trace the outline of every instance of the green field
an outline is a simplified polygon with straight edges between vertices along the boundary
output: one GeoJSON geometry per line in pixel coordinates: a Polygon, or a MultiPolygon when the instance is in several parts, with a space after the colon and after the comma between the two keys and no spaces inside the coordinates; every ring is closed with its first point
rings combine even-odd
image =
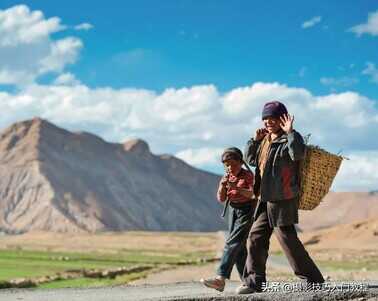
{"type": "MultiPolygon", "coordinates": [[[[149,264],[156,269],[162,268],[168,265],[173,267],[181,264],[185,261],[190,261],[195,262],[201,258],[211,257],[211,254],[204,252],[195,252],[191,253],[183,252],[165,252],[149,250],[141,250],[121,251],[115,254],[87,253],[54,252],[23,250],[0,250],[0,281],[6,281],[18,278],[34,278],[44,276],[52,275],[73,270],[88,269],[109,269],[121,267],[128,267],[149,264]]],[[[74,287],[122,284],[135,279],[145,276],[147,272],[142,272],[118,276],[114,279],[103,278],[99,279],[82,277],[77,279],[61,280],[43,284],[39,287],[74,287]]]]}
{"type": "Polygon", "coordinates": [[[66,280],[55,281],[48,283],[42,284],[37,287],[42,288],[56,288],[79,287],[96,287],[116,285],[121,285],[140,278],[146,276],[149,272],[143,272],[141,273],[135,273],[128,275],[119,276],[114,279],[94,279],[90,278],[82,277],[76,279],[66,280]]]}
{"type": "MultiPolygon", "coordinates": [[[[68,244],[64,239],[60,241],[66,250],[58,251],[49,250],[38,241],[39,245],[29,245],[29,248],[7,244],[5,249],[0,249],[0,287],[7,287],[2,284],[6,281],[22,278],[31,279],[75,271],[74,279],[56,280],[38,285],[39,288],[90,287],[121,285],[146,276],[150,273],[165,269],[171,269],[184,264],[201,264],[199,259],[213,258],[216,245],[215,239],[210,236],[200,244],[202,236],[186,236],[182,234],[162,234],[155,242],[151,242],[152,237],[157,237],[156,233],[149,234],[139,233],[137,234],[128,234],[127,248],[123,244],[111,246],[111,249],[106,252],[98,252],[99,246],[110,245],[111,240],[106,236],[106,242],[102,236],[97,237],[98,244],[89,244],[80,246],[80,251],[70,252],[75,243],[68,244]],[[105,270],[123,267],[128,268],[149,265],[145,270],[119,275],[114,278],[91,278],[82,276],[81,270],[105,270]],[[145,235],[147,239],[135,243],[138,237],[143,239],[145,235]],[[134,238],[133,244],[130,237],[134,238]]],[[[340,251],[324,250],[320,252],[313,252],[312,257],[324,274],[329,276],[334,280],[376,278],[378,274],[378,254],[371,251],[363,253],[344,250],[340,258],[340,251]]],[[[267,269],[268,274],[270,279],[281,280],[296,279],[290,269],[286,272],[267,269]]],[[[285,255],[280,251],[272,252],[278,261],[286,262],[285,255]]],[[[114,241],[118,241],[118,237],[114,241]]]]}

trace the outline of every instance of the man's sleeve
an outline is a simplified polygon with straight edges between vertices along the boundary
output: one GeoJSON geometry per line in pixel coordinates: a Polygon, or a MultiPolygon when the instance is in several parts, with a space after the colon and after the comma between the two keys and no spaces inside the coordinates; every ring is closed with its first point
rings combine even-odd
{"type": "Polygon", "coordinates": [[[250,140],[249,139],[245,148],[244,155],[244,159],[246,163],[252,166],[257,166],[257,155],[260,144],[260,141],[255,141],[252,137],[250,140]]]}
{"type": "Polygon", "coordinates": [[[301,135],[297,131],[293,130],[292,132],[287,135],[288,139],[288,143],[287,145],[290,158],[294,161],[302,160],[304,158],[305,154],[305,147],[306,147],[303,139],[301,135]]]}

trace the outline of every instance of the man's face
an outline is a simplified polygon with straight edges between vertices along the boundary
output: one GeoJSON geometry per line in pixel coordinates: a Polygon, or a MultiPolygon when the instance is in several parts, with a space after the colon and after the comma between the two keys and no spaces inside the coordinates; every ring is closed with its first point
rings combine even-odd
{"type": "Polygon", "coordinates": [[[228,159],[223,162],[226,169],[228,173],[229,173],[235,176],[240,172],[242,166],[242,162],[241,162],[237,160],[232,159],[228,159]]]}
{"type": "Polygon", "coordinates": [[[268,117],[264,119],[263,118],[263,122],[265,127],[269,134],[270,133],[278,133],[281,129],[280,125],[280,121],[279,118],[272,117],[268,117]]]}

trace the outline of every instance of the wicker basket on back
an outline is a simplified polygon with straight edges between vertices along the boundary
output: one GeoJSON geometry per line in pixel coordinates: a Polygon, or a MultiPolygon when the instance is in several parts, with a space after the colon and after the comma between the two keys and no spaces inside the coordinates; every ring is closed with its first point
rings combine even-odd
{"type": "Polygon", "coordinates": [[[301,161],[300,167],[301,187],[299,205],[299,209],[304,210],[311,210],[318,206],[324,197],[328,192],[337,173],[341,164],[343,157],[330,153],[318,147],[311,145],[306,145],[306,154],[305,159],[301,161]]]}

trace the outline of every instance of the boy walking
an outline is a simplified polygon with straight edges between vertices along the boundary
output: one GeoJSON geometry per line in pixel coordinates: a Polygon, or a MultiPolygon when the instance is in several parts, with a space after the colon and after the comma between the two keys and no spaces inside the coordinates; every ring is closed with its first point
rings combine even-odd
{"type": "Polygon", "coordinates": [[[266,279],[266,263],[268,255],[270,237],[274,231],[277,238],[295,274],[309,283],[323,283],[324,279],[297,236],[294,224],[298,224],[299,178],[299,161],[304,158],[305,148],[302,136],[293,129],[294,116],[289,115],[284,104],[277,101],[265,103],[262,114],[264,128],[256,130],[255,136],[248,141],[245,153],[246,162],[251,165],[256,166],[256,181],[260,185],[254,189],[260,192],[259,199],[254,216],[255,221],[250,231],[247,241],[247,259],[243,277],[245,283],[236,290],[240,294],[247,294],[261,291],[266,279]]]}
{"type": "Polygon", "coordinates": [[[226,173],[221,179],[217,193],[217,199],[221,202],[229,202],[230,207],[229,212],[229,234],[225,244],[220,264],[217,271],[217,276],[210,278],[200,280],[204,285],[222,292],[224,289],[226,279],[229,279],[234,265],[236,265],[240,278],[242,279],[243,272],[247,255],[246,246],[246,240],[253,221],[253,213],[256,205],[252,202],[254,177],[253,173],[242,168],[244,163],[242,152],[237,148],[233,147],[225,150],[220,158],[226,169],[226,173]]]}

